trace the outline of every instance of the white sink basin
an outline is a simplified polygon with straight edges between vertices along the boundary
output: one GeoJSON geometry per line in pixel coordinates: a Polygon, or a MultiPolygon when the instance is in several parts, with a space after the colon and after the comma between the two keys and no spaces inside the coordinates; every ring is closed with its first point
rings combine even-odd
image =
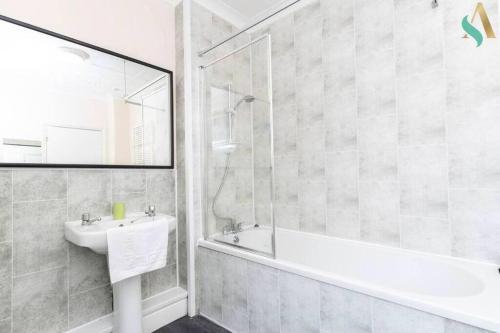
{"type": "Polygon", "coordinates": [[[175,217],[159,214],[153,217],[149,217],[142,213],[135,213],[133,214],[128,214],[127,218],[122,220],[113,220],[112,216],[103,217],[101,221],[93,223],[92,225],[82,225],[80,220],[67,222],[65,224],[65,235],[66,239],[76,245],[88,248],[99,254],[107,254],[108,250],[107,241],[107,230],[112,228],[125,227],[123,226],[132,227],[137,224],[148,223],[153,223],[156,221],[164,219],[167,220],[169,227],[169,232],[175,230],[176,225],[176,221],[175,217]]]}

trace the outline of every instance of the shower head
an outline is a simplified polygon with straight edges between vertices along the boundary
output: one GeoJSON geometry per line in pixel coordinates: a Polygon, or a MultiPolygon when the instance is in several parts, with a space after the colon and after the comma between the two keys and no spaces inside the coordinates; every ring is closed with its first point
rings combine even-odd
{"type": "Polygon", "coordinates": [[[254,102],[256,98],[255,97],[250,95],[247,95],[245,96],[237,102],[233,109],[233,111],[236,111],[241,104],[244,103],[250,103],[254,102]]]}

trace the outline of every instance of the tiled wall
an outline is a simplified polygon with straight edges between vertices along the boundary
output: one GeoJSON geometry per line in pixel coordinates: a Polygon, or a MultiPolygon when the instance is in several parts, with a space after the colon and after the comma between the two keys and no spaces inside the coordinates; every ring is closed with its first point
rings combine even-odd
{"type": "MultiPolygon", "coordinates": [[[[20,169],[12,170],[0,169],[0,333],[21,332],[31,333],[36,332],[51,333],[62,332],[112,312],[112,296],[108,273],[106,257],[68,243],[64,237],[64,221],[79,220],[83,211],[102,216],[111,215],[112,202],[121,201],[126,202],[127,212],[143,211],[147,204],[154,204],[160,213],[175,215],[175,170],[146,170],[20,169]]],[[[177,285],[176,254],[176,235],[174,231],[169,238],[168,264],[166,268],[143,275],[142,280],[143,297],[150,297],[177,285]]]]}
{"type": "Polygon", "coordinates": [[[347,333],[400,333],[404,332],[419,333],[489,333],[486,331],[430,314],[316,281],[283,271],[203,248],[199,248],[200,259],[199,263],[200,285],[200,310],[202,314],[220,323],[235,333],[256,332],[277,333],[281,332],[292,333],[316,332],[327,333],[343,332],[347,333]]]}
{"type": "MultiPolygon", "coordinates": [[[[499,46],[495,39],[487,39],[479,49],[471,39],[464,39],[460,23],[464,15],[472,15],[475,3],[467,0],[441,0],[438,8],[432,9],[428,1],[382,0],[311,0],[309,5],[273,23],[266,29],[272,36],[276,196],[275,213],[277,224],[281,227],[484,261],[500,264],[500,172],[499,137],[500,118],[498,114],[500,83],[499,46]]],[[[497,0],[485,0],[484,4],[494,27],[499,33],[497,0]]]]}

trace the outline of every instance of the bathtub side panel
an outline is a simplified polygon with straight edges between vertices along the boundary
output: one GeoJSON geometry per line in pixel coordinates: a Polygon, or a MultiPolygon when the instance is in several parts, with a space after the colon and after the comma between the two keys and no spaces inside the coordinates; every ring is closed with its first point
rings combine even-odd
{"type": "Polygon", "coordinates": [[[467,325],[441,317],[382,300],[349,290],[320,282],[243,259],[237,259],[233,256],[199,246],[200,292],[201,314],[237,333],[246,332],[273,332],[302,333],[306,332],[329,333],[341,332],[358,333],[398,333],[402,332],[413,333],[495,333],[467,325]],[[244,275],[238,274],[236,282],[245,285],[247,293],[238,293],[238,304],[247,304],[246,309],[244,306],[232,307],[238,312],[229,318],[241,318],[238,322],[240,326],[224,317],[224,288],[232,288],[224,283],[224,275],[221,271],[222,266],[236,262],[240,273],[246,272],[246,281],[242,281],[244,275]]]}

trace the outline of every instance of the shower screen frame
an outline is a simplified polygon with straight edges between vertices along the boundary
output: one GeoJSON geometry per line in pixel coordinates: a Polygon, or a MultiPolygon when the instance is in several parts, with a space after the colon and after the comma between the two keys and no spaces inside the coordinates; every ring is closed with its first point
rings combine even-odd
{"type": "MultiPolygon", "coordinates": [[[[270,199],[270,223],[272,232],[271,239],[271,253],[262,252],[249,248],[226,243],[218,243],[227,246],[236,247],[248,252],[273,258],[276,259],[276,231],[274,207],[275,197],[275,184],[274,137],[273,112],[272,61],[272,52],[271,54],[272,41],[271,34],[266,33],[235,49],[207,64],[199,66],[197,71],[199,85],[198,90],[198,107],[201,117],[200,127],[201,131],[201,141],[200,158],[202,174],[202,201],[203,209],[202,234],[204,240],[211,241],[207,224],[209,221],[208,214],[210,202],[209,197],[208,182],[209,178],[208,167],[208,151],[211,147],[208,136],[207,127],[208,118],[205,110],[206,80],[205,71],[214,65],[242,51],[251,46],[264,40],[267,44],[267,55],[266,55],[268,67],[267,73],[268,83],[268,94],[270,138],[270,174],[271,178],[270,199]]],[[[254,149],[252,141],[252,155],[254,149]]],[[[253,195],[256,189],[253,188],[253,195]]],[[[254,203],[256,198],[253,198],[254,203]]]]}

